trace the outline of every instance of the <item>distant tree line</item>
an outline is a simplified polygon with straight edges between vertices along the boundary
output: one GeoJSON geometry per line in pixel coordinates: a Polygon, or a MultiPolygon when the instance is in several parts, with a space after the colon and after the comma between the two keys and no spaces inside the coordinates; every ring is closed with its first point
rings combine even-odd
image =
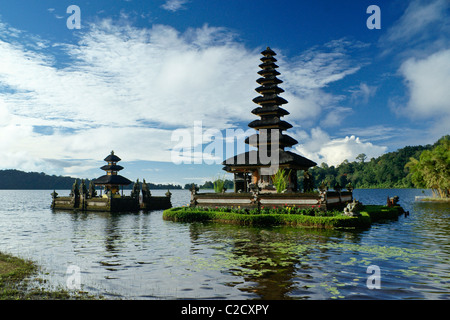
{"type": "MultiPolygon", "coordinates": [[[[314,178],[314,184],[316,189],[324,180],[331,189],[338,183],[341,187],[345,187],[348,183],[352,184],[354,188],[404,188],[425,187],[425,184],[417,184],[410,172],[407,163],[411,161],[411,158],[418,159],[423,152],[433,150],[442,140],[449,139],[449,136],[444,136],[433,145],[417,146],[408,146],[397,150],[397,151],[384,154],[376,158],[372,158],[368,161],[366,155],[362,153],[356,157],[356,161],[350,162],[347,159],[337,166],[329,166],[325,163],[310,169],[309,171],[314,178]]],[[[303,174],[299,174],[299,182],[303,184],[303,174]]]]}
{"type": "MultiPolygon", "coordinates": [[[[214,189],[214,182],[210,181],[206,181],[205,183],[200,185],[192,183],[189,183],[185,184],[184,189],[191,189],[191,188],[193,184],[200,189],[214,189]]],[[[232,180],[226,179],[225,179],[224,183],[224,187],[228,190],[233,190],[234,188],[234,183],[232,180]]]]}
{"type": "Polygon", "coordinates": [[[0,170],[0,189],[16,189],[20,190],[41,189],[45,189],[49,190],[54,189],[71,189],[74,182],[74,178],[65,176],[48,175],[42,172],[41,173],[33,172],[25,172],[17,170],[0,170]]]}
{"type": "MultiPolygon", "coordinates": [[[[182,187],[181,185],[167,184],[156,184],[145,181],[149,189],[182,189],[182,187]]],[[[132,188],[132,187],[135,182],[126,187],[128,188],[132,188]]],[[[142,188],[142,182],[139,182],[140,188],[142,188]]]]}
{"type": "MultiPolygon", "coordinates": [[[[0,189],[34,190],[70,190],[75,180],[73,177],[64,176],[48,175],[42,172],[41,173],[33,172],[25,172],[12,169],[7,170],[0,170],[0,189]]],[[[182,185],[166,184],[161,184],[147,183],[150,189],[182,189],[182,185]]],[[[85,179],[85,184],[89,185],[91,179],[85,179]]],[[[124,189],[131,189],[133,185],[132,183],[124,189]]],[[[82,179],[78,179],[80,183],[82,179]]]]}

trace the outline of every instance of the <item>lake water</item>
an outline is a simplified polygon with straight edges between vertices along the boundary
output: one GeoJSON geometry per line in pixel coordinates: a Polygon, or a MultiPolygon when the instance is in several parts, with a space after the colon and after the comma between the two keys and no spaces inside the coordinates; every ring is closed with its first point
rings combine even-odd
{"type": "MultiPolygon", "coordinates": [[[[80,269],[81,290],[110,299],[294,299],[450,299],[450,207],[444,204],[414,202],[415,195],[430,195],[429,190],[403,189],[354,190],[355,198],[366,204],[385,204],[387,196],[399,195],[402,206],[411,213],[408,217],[401,216],[398,220],[374,224],[370,229],[362,231],[340,231],[285,227],[260,228],[211,223],[178,223],[162,220],[162,211],[119,214],[54,212],[50,209],[51,191],[45,190],[28,191],[0,190],[0,251],[35,261],[42,269],[38,277],[47,281],[45,286],[50,288],[65,287],[71,274],[67,273],[69,266],[76,266],[80,269]],[[378,266],[379,273],[371,272],[368,266],[378,266]]],[[[171,190],[173,206],[187,205],[191,194],[186,190],[171,190]]],[[[166,190],[153,190],[152,195],[163,195],[166,190]]],[[[56,191],[64,196],[68,191],[56,191]]]]}

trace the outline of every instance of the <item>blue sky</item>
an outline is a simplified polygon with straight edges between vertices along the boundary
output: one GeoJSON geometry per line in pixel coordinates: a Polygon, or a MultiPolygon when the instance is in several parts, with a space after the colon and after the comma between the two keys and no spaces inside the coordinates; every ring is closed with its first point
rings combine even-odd
{"type": "MultiPolygon", "coordinates": [[[[226,130],[241,130],[250,135],[247,124],[255,119],[253,109],[260,52],[268,46],[276,50],[284,98],[290,102],[284,107],[291,113],[284,119],[295,126],[287,132],[300,142],[291,150],[317,162],[337,165],[346,159],[353,161],[358,154],[364,153],[370,158],[407,146],[432,143],[449,132],[450,107],[450,3],[445,0],[419,1],[314,1],[112,0],[72,1],[52,0],[18,0],[0,2],[0,169],[15,169],[90,178],[101,176],[102,159],[113,150],[122,158],[123,175],[133,180],[137,178],[156,183],[201,183],[223,174],[220,163],[231,149],[218,151],[219,146],[230,145],[226,130]],[[366,23],[372,14],[365,11],[371,4],[380,7],[380,29],[369,29],[366,23]],[[75,14],[66,10],[71,4],[80,8],[80,29],[69,29],[66,22],[75,14]],[[184,163],[174,164],[174,150],[184,151],[184,163]]],[[[232,145],[237,150],[243,135],[232,145]]]]}

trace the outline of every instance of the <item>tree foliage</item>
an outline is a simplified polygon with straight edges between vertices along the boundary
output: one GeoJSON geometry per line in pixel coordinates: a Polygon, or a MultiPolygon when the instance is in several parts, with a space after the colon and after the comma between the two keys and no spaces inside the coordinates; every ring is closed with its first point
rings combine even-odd
{"type": "Polygon", "coordinates": [[[439,140],[435,145],[433,149],[423,151],[418,159],[411,157],[409,162],[405,165],[409,172],[409,176],[414,185],[421,188],[428,188],[432,190],[434,196],[442,198],[448,198],[450,189],[450,136],[447,135],[439,140]]]}

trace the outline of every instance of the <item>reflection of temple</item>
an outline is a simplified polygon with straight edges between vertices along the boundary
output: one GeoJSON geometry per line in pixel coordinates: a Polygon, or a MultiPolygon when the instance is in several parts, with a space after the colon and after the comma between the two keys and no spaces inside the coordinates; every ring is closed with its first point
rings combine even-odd
{"type": "Polygon", "coordinates": [[[93,181],[94,185],[99,186],[103,186],[105,191],[105,197],[109,192],[113,196],[118,195],[119,191],[119,187],[122,187],[122,196],[123,194],[123,186],[130,185],[132,182],[126,178],[120,175],[118,175],[118,171],[122,170],[124,168],[116,163],[122,160],[114,154],[114,151],[111,151],[111,154],[104,159],[108,164],[101,167],[102,170],[106,171],[106,175],[104,175],[94,180],[93,181]]]}
{"type": "MultiPolygon", "coordinates": [[[[236,225],[212,224],[191,224],[189,228],[191,245],[191,250],[196,251],[207,243],[214,243],[216,248],[213,252],[211,260],[211,266],[217,264],[223,267],[221,273],[233,276],[233,280],[223,284],[250,295],[247,299],[255,299],[272,300],[307,299],[318,293],[317,287],[323,280],[320,270],[317,269],[315,261],[310,262],[318,252],[318,247],[337,237],[342,237],[331,230],[308,228],[293,229],[289,228],[276,229],[242,228],[236,225]],[[218,262],[214,260],[221,258],[225,260],[218,262]]],[[[357,243],[359,235],[353,234],[344,235],[357,243]]],[[[319,253],[324,254],[327,249],[321,249],[319,253]]]]}
{"type": "Polygon", "coordinates": [[[264,191],[274,191],[272,177],[276,172],[278,168],[285,171],[289,181],[287,189],[291,191],[297,191],[297,171],[305,170],[316,165],[316,163],[295,153],[286,150],[299,142],[283,132],[293,126],[280,118],[290,113],[280,106],[286,104],[286,100],[278,95],[285,91],[277,85],[283,82],[276,76],[280,74],[277,70],[278,66],[274,63],[278,61],[273,57],[277,54],[272,49],[268,48],[262,52],[262,64],[258,65],[262,69],[257,73],[263,77],[256,80],[260,86],[255,89],[261,95],[253,99],[253,103],[260,105],[251,112],[261,118],[251,122],[248,127],[256,129],[257,133],[247,138],[244,142],[258,149],[230,158],[223,162],[226,171],[234,174],[235,191],[249,192],[249,184],[257,185],[264,191]]]}
{"type": "Polygon", "coordinates": [[[171,193],[168,191],[165,196],[152,196],[144,179],[142,185],[142,197],[140,200],[141,185],[138,180],[134,185],[130,196],[124,196],[123,192],[123,187],[132,184],[130,180],[117,173],[124,168],[116,163],[122,160],[112,151],[104,160],[108,163],[100,168],[106,172],[106,174],[92,181],[88,192],[83,179],[80,187],[76,179],[69,197],[59,197],[56,192],[52,192],[52,208],[57,209],[91,211],[104,211],[115,212],[120,211],[124,212],[144,210],[152,210],[167,209],[171,207],[171,193]],[[100,190],[100,196],[97,197],[94,185],[104,187],[104,195],[100,190]],[[120,195],[120,188],[122,188],[122,191],[120,195]]]}

